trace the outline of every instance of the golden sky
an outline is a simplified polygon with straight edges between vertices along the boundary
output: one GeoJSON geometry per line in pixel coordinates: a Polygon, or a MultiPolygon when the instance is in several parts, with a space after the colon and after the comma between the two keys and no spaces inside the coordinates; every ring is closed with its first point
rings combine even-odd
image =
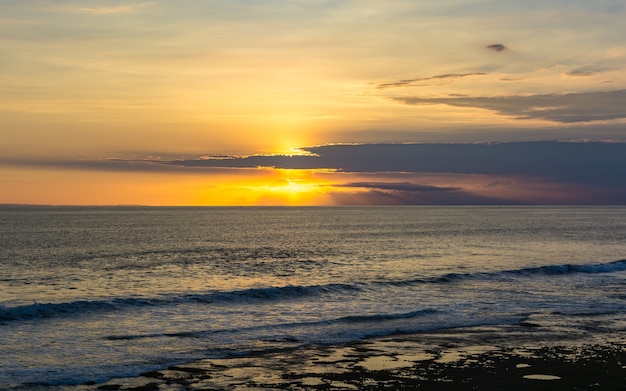
{"type": "MultiPolygon", "coordinates": [[[[626,121],[626,44],[623,37],[626,4],[622,1],[394,0],[147,1],[3,0],[0,9],[0,203],[57,204],[226,205],[445,204],[452,203],[626,203],[626,190],[619,182],[626,121]],[[435,148],[442,145],[546,141],[541,150],[533,143],[518,165],[523,167],[538,154],[550,154],[551,140],[585,143],[595,152],[596,142],[620,145],[612,172],[602,183],[589,179],[608,169],[597,153],[580,152],[589,175],[575,178],[562,171],[486,170],[474,162],[465,169],[411,165],[410,171],[367,165],[369,169],[353,168],[340,159],[317,159],[310,147],[345,145],[344,156],[359,160],[359,145],[367,144],[386,151],[389,144],[429,143],[435,148]],[[271,156],[306,154],[315,164],[274,166],[271,156]],[[247,164],[254,157],[265,157],[261,165],[247,164]]],[[[383,162],[396,156],[380,154],[375,158],[383,162]]],[[[490,165],[513,167],[491,159],[490,165]]],[[[401,156],[413,162],[413,152],[401,156]]],[[[545,164],[559,166],[557,159],[545,164]]],[[[454,147],[441,152],[454,154],[454,147]]]]}

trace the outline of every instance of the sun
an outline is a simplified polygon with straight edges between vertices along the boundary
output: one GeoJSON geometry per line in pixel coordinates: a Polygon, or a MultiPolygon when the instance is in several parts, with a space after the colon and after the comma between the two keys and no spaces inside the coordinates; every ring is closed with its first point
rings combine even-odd
{"type": "Polygon", "coordinates": [[[265,182],[249,188],[257,196],[257,200],[262,204],[287,205],[311,205],[320,203],[318,197],[324,194],[327,190],[327,184],[315,178],[315,173],[310,170],[282,169],[273,169],[273,178],[265,182]]]}

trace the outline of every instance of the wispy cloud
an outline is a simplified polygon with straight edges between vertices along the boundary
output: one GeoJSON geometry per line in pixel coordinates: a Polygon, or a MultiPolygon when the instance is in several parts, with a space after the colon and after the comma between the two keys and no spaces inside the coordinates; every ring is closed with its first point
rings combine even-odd
{"type": "Polygon", "coordinates": [[[593,69],[585,68],[578,68],[564,73],[565,76],[572,77],[586,77],[595,75],[600,72],[598,71],[593,69]]]}
{"type": "Polygon", "coordinates": [[[141,3],[123,3],[115,5],[101,6],[81,6],[77,4],[55,7],[53,8],[60,12],[86,14],[99,15],[122,14],[135,13],[153,4],[153,2],[143,2],[141,3]]]}
{"type": "Polygon", "coordinates": [[[428,105],[441,104],[458,107],[469,107],[490,110],[502,115],[510,116],[520,119],[539,119],[562,123],[588,122],[626,119],[626,90],[615,90],[613,91],[589,92],[565,94],[549,94],[522,96],[466,97],[436,98],[410,97],[402,97],[392,98],[393,100],[410,105],[428,105]]]}
{"type": "Polygon", "coordinates": [[[437,75],[429,77],[423,78],[405,79],[394,82],[381,83],[376,88],[381,90],[395,87],[405,87],[414,85],[417,83],[422,83],[430,81],[443,80],[453,80],[466,77],[473,76],[481,76],[486,75],[486,73],[478,72],[472,73],[461,73],[447,74],[437,75]]]}

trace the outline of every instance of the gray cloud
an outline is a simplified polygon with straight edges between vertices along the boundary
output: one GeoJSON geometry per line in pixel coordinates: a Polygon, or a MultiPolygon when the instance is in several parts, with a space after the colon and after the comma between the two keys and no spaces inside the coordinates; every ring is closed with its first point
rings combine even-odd
{"type": "MultiPolygon", "coordinates": [[[[126,173],[134,172],[135,173],[176,174],[197,172],[199,174],[205,174],[207,168],[214,172],[223,172],[232,171],[233,167],[221,166],[217,166],[204,168],[200,166],[188,166],[169,163],[176,160],[164,160],[160,158],[122,159],[113,158],[109,159],[88,159],[64,160],[41,158],[10,157],[8,158],[0,158],[0,166],[23,167],[31,167],[39,169],[51,169],[89,171],[96,171],[126,173]]],[[[252,169],[255,167],[246,167],[242,166],[241,169],[252,169]]]]}
{"type": "Polygon", "coordinates": [[[478,97],[422,98],[418,97],[404,97],[392,98],[396,101],[411,105],[426,105],[443,104],[458,107],[470,107],[490,110],[502,115],[511,116],[520,119],[540,119],[563,123],[587,122],[613,120],[626,118],[626,90],[615,90],[613,91],[577,93],[558,95],[554,94],[542,95],[518,96],[478,97]]]}
{"type": "Polygon", "coordinates": [[[255,156],[227,159],[197,159],[168,161],[161,164],[189,167],[270,167],[290,169],[335,169],[339,171],[360,173],[371,172],[443,173],[526,176],[544,178],[559,182],[626,187],[626,143],[537,141],[527,142],[460,144],[435,143],[429,144],[374,144],[352,145],[328,145],[302,148],[313,155],[301,156],[255,156]]]}
{"type": "Polygon", "coordinates": [[[411,183],[412,182],[353,182],[344,184],[334,186],[336,187],[365,188],[390,191],[407,192],[446,192],[458,190],[460,188],[450,187],[440,187],[428,185],[411,183]]]}
{"type": "Polygon", "coordinates": [[[436,80],[453,79],[457,79],[472,76],[482,76],[487,74],[480,72],[476,72],[474,73],[452,74],[446,74],[431,76],[432,77],[409,79],[405,79],[394,82],[382,83],[377,86],[377,89],[384,89],[396,87],[405,87],[413,85],[416,83],[431,81],[436,80]]]}
{"type": "Polygon", "coordinates": [[[507,49],[505,45],[501,44],[497,43],[499,44],[491,44],[486,46],[487,49],[493,50],[499,52],[503,51],[507,49]]]}
{"type": "Polygon", "coordinates": [[[574,77],[583,77],[592,76],[598,73],[600,73],[596,70],[585,68],[580,68],[565,72],[566,77],[567,76],[574,77]]]}
{"type": "Polygon", "coordinates": [[[434,204],[445,205],[471,204],[476,205],[499,204],[512,203],[509,201],[493,197],[471,194],[458,187],[443,187],[407,182],[352,182],[333,186],[339,188],[354,188],[360,190],[354,193],[336,192],[331,195],[335,203],[342,205],[430,205],[434,204]],[[365,191],[362,189],[370,189],[365,191]]]}
{"type": "Polygon", "coordinates": [[[192,159],[182,160],[175,160],[164,162],[162,164],[186,167],[202,167],[206,168],[211,167],[246,168],[252,168],[263,167],[289,169],[333,169],[332,162],[328,162],[329,166],[323,166],[327,163],[318,156],[308,155],[297,155],[293,156],[289,155],[254,155],[241,157],[234,156],[230,157],[192,159]]]}

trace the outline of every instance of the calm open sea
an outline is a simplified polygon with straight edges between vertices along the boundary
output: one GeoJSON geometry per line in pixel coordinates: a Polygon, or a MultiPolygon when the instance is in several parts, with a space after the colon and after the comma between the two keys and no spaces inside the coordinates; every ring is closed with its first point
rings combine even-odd
{"type": "Polygon", "coordinates": [[[530,319],[543,325],[577,324],[593,333],[612,333],[626,330],[626,207],[432,207],[256,208],[12,207],[0,207],[0,388],[32,388],[38,385],[78,384],[145,372],[200,358],[226,356],[317,343],[347,342],[370,336],[472,325],[510,324],[530,319]]]}

